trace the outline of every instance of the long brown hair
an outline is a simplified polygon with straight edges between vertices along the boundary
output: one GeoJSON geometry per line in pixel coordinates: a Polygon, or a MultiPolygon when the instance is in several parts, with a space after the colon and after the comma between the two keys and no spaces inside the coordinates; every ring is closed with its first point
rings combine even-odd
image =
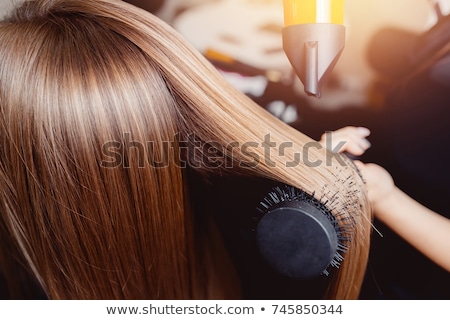
{"type": "Polygon", "coordinates": [[[339,160],[320,146],[308,147],[313,140],[276,119],[227,83],[215,69],[170,27],[153,15],[121,1],[91,0],[37,0],[25,3],[0,25],[0,201],[2,238],[11,241],[7,250],[2,250],[3,260],[8,254],[23,263],[36,277],[50,298],[125,299],[235,298],[225,269],[221,282],[214,276],[219,266],[214,261],[216,232],[204,230],[202,239],[194,231],[196,215],[190,207],[185,168],[190,167],[206,176],[214,174],[237,174],[273,179],[298,187],[326,203],[338,220],[352,225],[348,252],[328,291],[327,298],[357,299],[364,274],[370,238],[370,212],[362,180],[352,165],[344,159],[339,160]],[[211,166],[203,149],[192,147],[198,141],[202,146],[214,141],[216,152],[233,165],[211,166]],[[251,153],[241,148],[228,148],[231,142],[241,145],[253,141],[251,153]],[[270,137],[271,154],[267,155],[267,137],[270,137]],[[304,158],[290,166],[300,153],[304,158]]]}

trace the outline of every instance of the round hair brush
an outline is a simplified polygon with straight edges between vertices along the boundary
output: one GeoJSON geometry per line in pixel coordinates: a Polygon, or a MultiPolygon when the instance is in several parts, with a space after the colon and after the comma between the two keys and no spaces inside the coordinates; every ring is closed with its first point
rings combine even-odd
{"type": "Polygon", "coordinates": [[[348,237],[344,226],[339,225],[337,220],[326,206],[318,200],[303,191],[291,186],[285,185],[273,188],[263,199],[257,207],[258,216],[256,225],[254,229],[258,248],[263,259],[277,272],[288,277],[300,279],[308,279],[316,277],[322,274],[328,275],[330,266],[338,268],[343,259],[343,255],[347,250],[348,237]]]}

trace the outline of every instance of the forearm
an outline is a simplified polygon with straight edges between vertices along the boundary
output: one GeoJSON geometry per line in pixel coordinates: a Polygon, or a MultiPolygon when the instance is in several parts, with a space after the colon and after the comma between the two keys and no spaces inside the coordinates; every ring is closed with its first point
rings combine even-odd
{"type": "Polygon", "coordinates": [[[374,206],[375,216],[379,219],[418,250],[435,262],[450,272],[450,220],[430,210],[414,200],[397,188],[395,188],[391,194],[374,206]]]}

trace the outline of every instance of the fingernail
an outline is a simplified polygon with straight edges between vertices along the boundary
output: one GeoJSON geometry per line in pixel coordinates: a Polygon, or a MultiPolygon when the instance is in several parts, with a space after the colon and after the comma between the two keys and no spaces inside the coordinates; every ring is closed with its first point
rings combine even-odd
{"type": "Polygon", "coordinates": [[[369,140],[365,139],[363,139],[363,143],[364,143],[366,148],[370,148],[371,146],[371,144],[369,140]]]}
{"type": "Polygon", "coordinates": [[[357,128],[358,132],[359,133],[364,136],[366,136],[370,135],[370,130],[367,128],[363,127],[359,127],[357,128]]]}

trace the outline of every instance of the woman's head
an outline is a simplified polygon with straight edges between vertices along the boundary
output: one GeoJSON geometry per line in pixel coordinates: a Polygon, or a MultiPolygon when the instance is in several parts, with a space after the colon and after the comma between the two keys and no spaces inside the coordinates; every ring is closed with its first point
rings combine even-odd
{"type": "Polygon", "coordinates": [[[20,232],[16,238],[33,269],[52,296],[66,298],[76,295],[96,298],[96,286],[107,286],[112,297],[138,297],[149,292],[148,288],[165,295],[179,296],[176,287],[166,288],[162,277],[150,272],[151,268],[164,271],[175,277],[179,274],[180,291],[186,292],[188,285],[181,280],[189,277],[171,268],[188,269],[187,242],[180,233],[178,243],[172,243],[173,237],[162,235],[183,232],[176,224],[184,225],[187,221],[184,212],[182,175],[179,166],[169,165],[154,171],[144,165],[136,170],[126,168],[139,163],[144,155],[133,145],[134,141],[154,141],[155,153],[160,151],[162,141],[172,141],[178,130],[176,102],[170,93],[159,67],[144,54],[141,49],[110,28],[112,19],[102,16],[101,6],[91,12],[80,2],[59,2],[42,1],[28,4],[18,12],[14,23],[4,23],[1,28],[2,47],[1,51],[2,159],[2,167],[5,177],[2,196],[7,205],[11,227],[20,232]],[[108,168],[108,157],[102,153],[102,147],[110,143],[121,156],[115,168],[108,168]],[[83,269],[86,279],[90,278],[91,287],[84,287],[88,282],[80,283],[72,276],[83,269]],[[166,250],[172,251],[173,255],[158,254],[166,250]],[[118,266],[123,267],[127,272],[118,272],[118,266]]]}
{"type": "MultiPolygon", "coordinates": [[[[0,195],[1,225],[26,263],[52,298],[196,298],[216,297],[199,274],[213,273],[212,250],[199,242],[195,213],[190,207],[185,168],[189,167],[203,175],[218,174],[236,174],[269,178],[294,185],[323,199],[337,202],[332,209],[354,219],[356,251],[349,250],[349,267],[343,265],[341,274],[364,269],[368,240],[367,207],[364,192],[359,191],[361,180],[350,165],[325,165],[327,153],[319,148],[309,148],[307,155],[314,161],[300,161],[291,167],[297,152],[312,140],[272,117],[225,82],[212,66],[169,27],[154,16],[120,1],[88,0],[37,0],[26,3],[0,26],[0,170],[1,180],[0,195]],[[223,159],[218,166],[209,155],[223,159]],[[252,147],[250,154],[241,147],[245,144],[252,147]],[[356,266],[355,260],[360,259],[363,266],[356,266]]],[[[348,287],[336,280],[343,297],[354,297],[360,280],[348,287]]]]}

